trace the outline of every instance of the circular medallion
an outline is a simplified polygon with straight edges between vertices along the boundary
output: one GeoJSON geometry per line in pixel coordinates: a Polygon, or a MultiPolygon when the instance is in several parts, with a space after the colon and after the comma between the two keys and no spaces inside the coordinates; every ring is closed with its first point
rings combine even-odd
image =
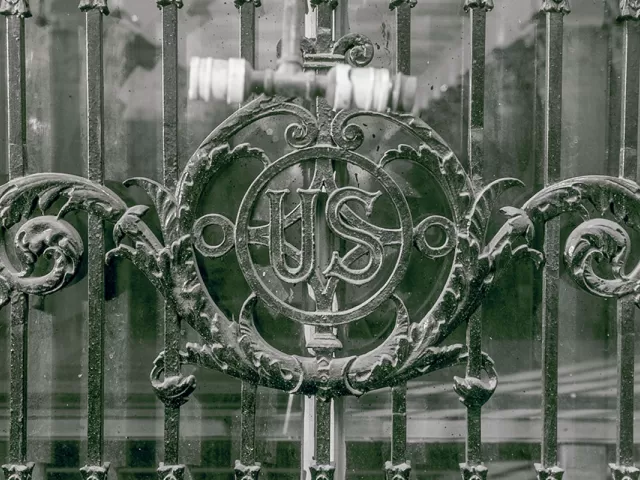
{"type": "Polygon", "coordinates": [[[357,320],[371,313],[391,296],[407,270],[412,245],[413,227],[411,215],[406,199],[395,181],[379,165],[356,153],[327,146],[317,146],[293,152],[268,165],[250,186],[239,208],[235,229],[235,244],[238,261],[246,281],[259,298],[278,313],[307,325],[330,326],[342,324],[357,320]],[[313,309],[305,310],[289,303],[272,292],[257,270],[251,251],[250,245],[259,245],[268,247],[270,266],[278,279],[286,284],[307,284],[314,295],[313,309]],[[325,193],[324,219],[329,230],[349,247],[343,252],[332,251],[327,265],[320,265],[317,252],[318,200],[325,193]],[[358,167],[370,175],[381,188],[376,191],[368,191],[355,186],[336,186],[331,165],[334,161],[346,162],[358,167]],[[276,176],[291,167],[309,161],[315,161],[315,172],[309,185],[292,192],[287,189],[269,188],[276,176]],[[360,286],[374,283],[378,286],[381,275],[386,275],[381,285],[358,304],[344,308],[335,304],[333,292],[339,282],[360,286]],[[367,218],[371,214],[377,200],[385,195],[396,210],[397,228],[383,228],[370,223],[367,218]],[[269,219],[267,224],[254,225],[252,215],[257,203],[263,198],[269,205],[269,219]],[[299,202],[291,211],[285,213],[285,200],[291,195],[297,195],[299,202]],[[288,240],[285,231],[294,227],[300,239],[296,246],[288,240]]]}

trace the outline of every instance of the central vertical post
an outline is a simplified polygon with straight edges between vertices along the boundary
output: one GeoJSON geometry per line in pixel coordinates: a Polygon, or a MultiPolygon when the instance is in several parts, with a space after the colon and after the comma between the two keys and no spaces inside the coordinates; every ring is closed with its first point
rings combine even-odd
{"type": "MultiPolygon", "coordinates": [[[[325,475],[332,479],[341,480],[345,478],[344,443],[342,420],[343,403],[341,399],[318,398],[305,400],[305,444],[304,468],[308,470],[312,479],[325,475]],[[315,450],[313,459],[308,457],[315,450]]],[[[305,24],[305,33],[308,38],[315,40],[316,53],[329,53],[335,36],[335,15],[334,6],[327,2],[323,2],[313,8],[309,6],[305,24]]],[[[341,346],[332,327],[315,327],[307,331],[307,345],[318,358],[325,357],[324,362],[329,362],[334,351],[341,346]]],[[[342,251],[340,239],[327,232],[323,205],[320,201],[320,210],[316,216],[318,224],[317,232],[323,232],[318,239],[318,264],[327,265],[333,251],[342,251]]],[[[331,108],[325,99],[317,98],[314,107],[319,127],[318,143],[331,144],[330,125],[333,115],[331,108]]],[[[344,185],[347,180],[347,169],[343,162],[332,162],[324,159],[316,162],[315,175],[319,178],[334,178],[337,185],[344,185]]],[[[342,301],[339,287],[332,299],[316,298],[317,308],[335,309],[342,301]]],[[[297,50],[304,68],[304,59],[298,42],[297,50]]],[[[338,8],[346,10],[346,2],[341,2],[338,8]]],[[[284,27],[293,32],[294,27],[284,27]]]]}

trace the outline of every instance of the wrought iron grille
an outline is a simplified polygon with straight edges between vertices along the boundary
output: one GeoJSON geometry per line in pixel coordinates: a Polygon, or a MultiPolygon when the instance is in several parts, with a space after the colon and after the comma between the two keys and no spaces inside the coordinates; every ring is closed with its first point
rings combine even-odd
{"type": "Polygon", "coordinates": [[[9,182],[0,188],[0,217],[3,235],[14,235],[14,248],[3,246],[0,267],[0,303],[10,307],[10,407],[9,458],[3,469],[8,480],[30,480],[34,468],[27,455],[28,297],[47,295],[66,287],[77,274],[85,249],[89,263],[87,464],[80,471],[85,480],[105,480],[110,466],[104,453],[105,264],[120,256],[132,262],[164,297],[164,348],[151,368],[151,386],[164,405],[164,462],[157,467],[160,480],[181,480],[187,472],[179,457],[180,409],[196,387],[196,376],[182,373],[185,364],[218,370],[241,380],[241,453],[233,468],[237,479],[257,479],[261,468],[255,447],[256,393],[263,387],[316,397],[315,463],[309,467],[312,480],[342,478],[331,459],[331,403],[342,397],[390,387],[392,401],[391,450],[383,469],[387,479],[408,479],[406,394],[408,380],[451,366],[466,365],[466,376],[454,378],[454,389],[467,409],[466,450],[460,470],[464,480],[486,479],[489,471],[482,456],[481,412],[499,384],[493,361],[483,350],[481,304],[495,280],[514,260],[534,262],[542,268],[542,413],[541,460],[534,466],[539,479],[560,479],[564,471],[558,463],[558,288],[561,257],[576,284],[594,295],[617,299],[617,374],[618,384],[616,461],[610,466],[613,479],[638,479],[640,472],[634,465],[634,317],[639,298],[637,271],[626,268],[631,242],[627,229],[637,230],[640,188],[637,183],[638,111],[640,80],[640,2],[621,0],[618,24],[623,40],[618,176],[585,176],[560,180],[563,22],[570,9],[568,0],[545,0],[542,5],[545,56],[543,121],[542,188],[522,205],[502,208],[507,221],[487,239],[488,223],[498,195],[522,183],[510,177],[484,184],[485,20],[493,8],[493,0],[466,0],[471,36],[467,120],[469,168],[465,170],[447,144],[419,117],[431,93],[427,81],[410,75],[410,34],[412,0],[393,0],[397,35],[394,72],[365,68],[375,55],[373,42],[359,34],[336,35],[334,13],[338,1],[311,0],[317,24],[314,39],[301,36],[301,2],[285,1],[280,65],[277,71],[256,70],[256,7],[261,2],[236,0],[241,22],[240,60],[191,59],[190,96],[243,105],[208,136],[182,170],[178,164],[178,24],[181,0],[156,0],[162,12],[163,182],[134,177],[125,184],[143,189],[153,202],[159,235],[144,205],[129,206],[119,194],[104,185],[103,16],[110,14],[106,0],[81,0],[79,8],[86,16],[87,178],[54,172],[26,175],[26,120],[25,23],[31,15],[27,0],[1,0],[0,12],[6,16],[7,117],[9,182]],[[414,257],[453,258],[445,288],[426,314],[413,319],[397,288],[414,257]],[[234,256],[251,291],[234,321],[216,303],[199,268],[198,259],[234,256]],[[240,160],[261,165],[233,218],[219,213],[200,213],[198,206],[211,181],[240,160]],[[381,344],[363,353],[344,355],[336,327],[367,317],[385,304],[394,307],[395,326],[381,344]],[[432,215],[410,204],[388,167],[397,161],[418,165],[442,191],[449,215],[432,215]],[[259,306],[309,327],[305,356],[291,355],[269,344],[256,328],[259,306]],[[249,143],[233,145],[233,136],[257,120],[274,116],[296,117],[286,130],[287,152],[275,159],[249,143]],[[366,136],[355,120],[367,114],[399,127],[417,145],[401,144],[374,159],[357,152],[366,136]],[[561,247],[559,216],[574,212],[583,219],[561,247]],[[76,209],[88,213],[87,243],[64,217],[76,209]],[[301,184],[283,186],[281,173],[300,168],[301,184]],[[277,292],[274,286],[302,287],[302,301],[277,292]],[[182,324],[190,325],[201,339],[182,345],[182,324]],[[465,324],[466,343],[445,343],[454,330],[465,324]],[[204,231],[213,225],[223,233],[221,242],[210,244],[204,231]],[[386,226],[378,224],[377,203],[389,204],[386,226]],[[348,169],[360,171],[370,182],[352,184],[348,169]],[[106,250],[105,225],[113,231],[114,248],[106,250]],[[49,258],[49,270],[43,273],[35,268],[41,256],[49,258]],[[426,232],[436,230],[443,239],[436,244],[426,232]],[[359,294],[346,296],[345,285],[359,294]]]}

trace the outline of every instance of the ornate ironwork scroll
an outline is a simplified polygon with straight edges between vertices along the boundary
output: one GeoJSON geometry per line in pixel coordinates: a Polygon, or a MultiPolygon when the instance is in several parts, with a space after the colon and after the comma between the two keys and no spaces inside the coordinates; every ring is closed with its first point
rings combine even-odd
{"type": "MultiPolygon", "coordinates": [[[[452,332],[470,319],[496,278],[514,258],[527,258],[541,265],[544,255],[531,247],[537,229],[565,213],[576,213],[584,219],[568,238],[563,257],[571,276],[581,288],[602,297],[636,298],[640,274],[626,266],[629,238],[624,229],[640,229],[640,186],[628,179],[585,175],[546,186],[522,206],[502,208],[506,221],[493,238],[485,239],[488,219],[500,193],[522,184],[517,179],[501,179],[483,186],[475,185],[447,145],[423,121],[404,115],[343,111],[336,114],[325,132],[308,109],[283,99],[260,97],[234,113],[211,133],[187,163],[175,188],[139,177],[125,182],[147,192],[155,208],[127,204],[115,193],[98,182],[66,174],[48,173],[15,178],[0,188],[0,225],[4,240],[15,226],[13,246],[2,243],[0,262],[0,300],[5,304],[18,294],[47,295],[67,286],[77,271],[85,247],[80,236],[64,218],[70,211],[83,210],[112,226],[115,247],[106,254],[106,261],[122,256],[135,264],[164,296],[170,309],[200,334],[200,342],[182,345],[177,361],[216,369],[244,380],[248,388],[257,385],[328,399],[401,384],[407,380],[450,366],[468,363],[469,345],[444,343],[452,332]],[[326,328],[357,321],[377,310],[384,304],[394,307],[394,328],[378,347],[358,355],[340,356],[339,343],[332,344],[333,357],[320,347],[307,356],[291,355],[272,346],[260,334],[255,322],[261,306],[302,324],[326,328]],[[413,257],[451,257],[451,266],[443,291],[426,314],[414,319],[398,287],[413,257]],[[197,254],[206,258],[234,257],[251,292],[233,320],[216,304],[200,272],[197,254]],[[251,161],[259,168],[233,216],[214,211],[201,214],[199,207],[210,184],[239,160],[251,161]],[[398,162],[409,163],[430,176],[446,198],[448,215],[432,215],[427,202],[411,207],[390,168],[398,162]],[[282,115],[297,119],[285,130],[289,151],[276,159],[251,144],[230,145],[232,136],[263,118],[282,115]],[[357,120],[371,115],[399,128],[416,140],[414,145],[403,144],[369,158],[359,150],[366,136],[357,120]],[[325,228],[344,241],[347,249],[333,252],[323,264],[316,254],[319,228],[325,228]],[[371,181],[356,184],[333,175],[338,164],[366,175],[371,181]],[[334,294],[341,284],[369,292],[340,305],[334,294]],[[275,288],[299,286],[314,294],[303,303],[275,288]],[[304,184],[283,182],[302,164],[313,167],[304,184]],[[49,272],[34,278],[34,265],[42,255],[49,258],[49,272]],[[207,227],[216,227],[222,236],[217,244],[210,243],[203,233],[207,227]],[[152,214],[160,221],[161,237],[155,234],[147,221],[152,214]],[[610,265],[610,275],[605,277],[595,261],[610,265]],[[435,244],[427,232],[437,230],[443,239],[435,244]],[[386,223],[379,222],[380,205],[384,205],[386,223]]],[[[168,407],[179,408],[195,388],[195,377],[182,374],[179,367],[164,376],[166,353],[157,358],[151,376],[153,387],[168,407]]],[[[490,379],[455,378],[455,389],[465,406],[485,404],[497,387],[497,376],[488,354],[480,353],[480,367],[490,379]]],[[[243,461],[236,466],[236,478],[256,478],[260,464],[243,461]]],[[[385,470],[388,478],[407,478],[409,465],[396,460],[385,470]]],[[[464,478],[484,478],[486,471],[481,465],[462,465],[464,478]]],[[[161,478],[180,478],[183,466],[172,465],[159,468],[161,478]]],[[[322,463],[312,470],[314,478],[332,478],[331,464],[322,463]]],[[[559,478],[562,470],[548,466],[539,470],[540,478],[559,478]]],[[[405,414],[400,400],[394,414],[405,414]]]]}
{"type": "MultiPolygon", "coordinates": [[[[406,116],[384,116],[423,142],[419,148],[402,145],[373,160],[355,152],[363,133],[352,121],[358,114],[337,114],[330,129],[336,146],[316,143],[317,129],[313,116],[301,106],[280,100],[260,98],[238,111],[216,129],[188,163],[174,192],[148,179],[133,179],[125,184],[145,188],[154,203],[162,227],[162,243],[145,223],[146,207],[128,207],[113,191],[85,179],[63,174],[38,174],[14,180],[0,188],[0,218],[4,231],[38,210],[48,213],[59,198],[67,200],[57,213],[34,218],[23,225],[15,237],[16,248],[23,253],[24,268],[18,270],[5,258],[0,279],[6,300],[14,292],[49,294],[65,286],[75,273],[82,253],[82,240],[62,218],[71,210],[85,210],[114,225],[115,248],[105,255],[108,261],[117,256],[127,257],[144,272],[181,318],[195,328],[202,337],[201,344],[186,344],[181,361],[214,368],[256,384],[325,398],[360,394],[467,360],[465,345],[440,346],[447,336],[471,314],[492,282],[498,265],[522,253],[539,260],[540,254],[527,246],[534,229],[524,210],[505,210],[509,218],[500,236],[484,243],[484,229],[496,194],[520,183],[512,178],[495,182],[477,192],[453,154],[427,126],[406,116]],[[255,328],[255,307],[258,302],[300,323],[327,327],[351,322],[370,314],[386,301],[394,305],[396,311],[394,332],[377,348],[360,356],[328,358],[291,356],[268,345],[255,328]],[[452,271],[442,295],[424,318],[412,321],[401,297],[394,292],[413,255],[439,256],[449,254],[454,256],[452,271]],[[239,313],[239,324],[232,322],[215,304],[202,280],[194,254],[196,249],[205,256],[218,257],[235,253],[242,272],[253,291],[239,313]],[[198,217],[196,207],[208,184],[236,159],[254,159],[263,166],[242,201],[235,220],[213,213],[198,217]],[[453,218],[427,216],[417,223],[400,188],[384,167],[397,160],[413,162],[434,177],[449,200],[453,218]],[[233,148],[226,143],[233,134],[266,115],[285,114],[297,115],[299,121],[289,127],[287,138],[294,151],[273,161],[262,150],[243,144],[233,148]],[[307,283],[315,295],[315,304],[305,309],[277,295],[256,268],[255,248],[267,249],[273,274],[285,285],[307,283]],[[322,191],[326,198],[326,227],[353,244],[342,256],[334,252],[328,264],[319,266],[314,254],[316,229],[315,208],[322,191]],[[342,162],[367,172],[378,185],[372,189],[337,184],[332,173],[333,162],[342,162]],[[309,184],[293,191],[274,185],[274,178],[303,162],[314,162],[315,172],[309,184]],[[375,285],[372,294],[350,306],[332,305],[333,293],[341,281],[351,285],[375,285]],[[392,206],[394,228],[378,226],[367,218],[383,198],[392,206]],[[43,277],[29,278],[30,266],[45,252],[55,260],[51,271],[43,277]],[[221,225],[225,238],[217,245],[208,245],[202,237],[203,225],[221,225]],[[445,247],[430,244],[425,236],[426,227],[440,229],[446,237],[445,247]],[[266,221],[253,218],[257,199],[267,200],[269,214],[266,221]],[[290,230],[300,232],[300,245],[293,244],[283,232],[290,230]]],[[[165,383],[159,381],[162,360],[158,360],[152,378],[156,389],[177,405],[193,388],[193,379],[179,375],[165,383]]],[[[492,372],[491,361],[484,356],[483,369],[492,372]]]]}

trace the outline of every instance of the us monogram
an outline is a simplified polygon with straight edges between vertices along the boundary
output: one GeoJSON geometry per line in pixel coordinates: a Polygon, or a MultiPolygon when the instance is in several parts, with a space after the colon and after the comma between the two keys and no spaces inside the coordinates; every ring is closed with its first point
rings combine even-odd
{"type": "MultiPolygon", "coordinates": [[[[367,216],[371,214],[375,200],[383,193],[379,191],[373,193],[354,187],[343,187],[335,190],[329,195],[326,205],[326,221],[331,230],[342,239],[352,241],[362,247],[369,260],[366,266],[358,269],[349,267],[344,258],[333,250],[330,263],[322,273],[327,278],[334,277],[355,285],[362,285],[371,281],[377,274],[381,267],[384,246],[373,232],[353,227],[350,223],[346,222],[339,212],[350,200],[364,205],[367,216]]],[[[266,191],[270,201],[270,259],[276,275],[282,280],[288,283],[298,283],[308,280],[315,270],[316,254],[315,242],[316,234],[316,205],[321,189],[296,189],[301,201],[300,205],[302,221],[301,231],[302,235],[300,258],[298,266],[290,268],[285,258],[284,221],[283,200],[290,190],[270,190],[266,191]]]]}
{"type": "MultiPolygon", "coordinates": [[[[350,322],[368,315],[389,298],[406,271],[414,234],[410,210],[402,192],[396,183],[384,169],[367,158],[354,152],[341,152],[338,156],[336,148],[321,145],[292,152],[267,165],[249,187],[240,205],[235,225],[235,242],[227,242],[227,237],[217,248],[223,245],[227,250],[235,246],[239,265],[252,291],[273,310],[301,323],[328,326],[350,322]],[[269,266],[276,279],[289,285],[307,284],[313,308],[305,309],[295,305],[274,293],[272,282],[256,269],[254,257],[258,247],[268,248],[269,266]],[[338,186],[334,176],[334,162],[343,162],[366,172],[373,186],[370,191],[353,185],[338,186]],[[312,165],[311,180],[302,188],[273,188],[274,178],[286,171],[299,171],[299,165],[312,165]],[[378,200],[384,196],[388,198],[395,209],[397,227],[388,228],[375,225],[370,219],[378,200]],[[356,304],[335,305],[335,292],[339,282],[367,289],[365,299],[356,304]],[[326,224],[328,231],[343,242],[344,251],[330,250],[321,265],[318,243],[321,228],[326,224]],[[255,206],[263,197],[268,205],[268,221],[260,223],[255,217],[255,206]],[[288,240],[286,232],[299,234],[299,241],[288,240]],[[296,195],[298,202],[291,207],[287,206],[296,195]],[[388,277],[381,279],[383,270],[388,277]],[[326,201],[320,201],[324,194],[326,201]]],[[[220,226],[232,224],[229,220],[217,218],[214,223],[220,226]]]]}

